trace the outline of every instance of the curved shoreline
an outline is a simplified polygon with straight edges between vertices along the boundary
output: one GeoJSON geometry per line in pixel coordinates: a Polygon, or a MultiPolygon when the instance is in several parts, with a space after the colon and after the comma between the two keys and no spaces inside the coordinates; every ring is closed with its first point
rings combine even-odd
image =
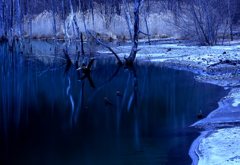
{"type": "Polygon", "coordinates": [[[189,151],[189,156],[191,157],[192,161],[192,165],[197,165],[199,160],[198,152],[197,154],[199,144],[202,138],[206,137],[205,136],[208,132],[209,131],[205,131],[201,132],[200,136],[198,136],[198,138],[193,141],[189,151]]]}
{"type": "MultiPolygon", "coordinates": [[[[240,125],[240,88],[237,88],[240,84],[239,74],[237,72],[239,65],[235,66],[222,64],[211,69],[213,70],[208,70],[208,66],[211,65],[219,60],[218,57],[214,58],[210,55],[202,57],[189,55],[184,57],[180,59],[177,57],[172,57],[172,59],[166,58],[155,58],[151,61],[158,62],[158,61],[162,64],[175,69],[186,70],[197,74],[195,80],[204,83],[208,83],[220,86],[224,88],[231,88],[230,92],[218,102],[218,108],[212,111],[207,117],[192,124],[191,127],[197,128],[201,133],[198,138],[193,141],[189,151],[189,155],[192,160],[192,165],[203,165],[208,164],[210,165],[219,160],[218,164],[220,165],[230,161],[233,165],[240,163],[240,156],[239,158],[240,153],[233,153],[238,149],[237,145],[234,147],[227,147],[232,145],[232,143],[240,143],[240,140],[236,142],[231,138],[232,134],[227,134],[236,128],[240,125]],[[216,158],[218,154],[218,150],[222,147],[221,143],[226,145],[226,150],[230,153],[226,153],[220,157],[216,158]],[[211,61],[204,64],[203,61],[211,61]],[[217,141],[219,143],[214,143],[217,141]],[[216,139],[213,141],[212,139],[216,139]],[[208,141],[207,143],[204,141],[208,141]]],[[[235,51],[231,54],[235,54],[233,59],[230,54],[228,58],[234,60],[236,56],[235,51]]]]}
{"type": "MultiPolygon", "coordinates": [[[[221,86],[225,88],[232,88],[228,95],[224,97],[218,102],[219,106],[216,110],[214,110],[205,118],[193,124],[192,127],[204,130],[198,138],[193,142],[189,152],[190,157],[193,159],[193,165],[201,164],[202,159],[210,153],[206,152],[209,146],[216,149],[219,145],[212,146],[213,142],[209,141],[209,144],[203,148],[202,144],[204,140],[211,140],[211,138],[220,136],[219,143],[223,143],[221,140],[227,141],[223,138],[231,139],[227,143],[231,143],[235,140],[228,136],[227,132],[231,132],[236,126],[240,125],[240,88],[236,88],[240,85],[240,73],[237,72],[240,70],[240,64],[232,65],[223,64],[209,68],[211,66],[217,63],[221,60],[240,60],[240,47],[237,42],[235,45],[229,46],[214,46],[210,47],[206,46],[189,46],[173,44],[149,45],[138,46],[142,50],[138,52],[137,57],[141,61],[147,61],[152,62],[158,65],[164,65],[175,69],[186,70],[199,74],[195,78],[198,82],[209,83],[221,86]]],[[[131,46],[120,46],[112,48],[122,58],[130,52],[131,46]]],[[[224,158],[227,161],[231,160],[238,161],[238,155],[234,154],[226,154],[224,158]]],[[[110,53],[103,49],[98,52],[105,53],[110,53]]],[[[226,148],[230,153],[232,148],[226,148]]],[[[210,160],[207,164],[211,165],[210,160]]],[[[225,144],[229,146],[233,144],[225,144]]],[[[237,148],[233,148],[234,151],[237,148]]]]}
{"type": "MultiPolygon", "coordinates": [[[[226,46],[190,46],[175,44],[167,44],[144,46],[139,46],[140,50],[137,55],[138,59],[155,63],[157,65],[164,65],[176,69],[192,71],[198,75],[194,78],[199,82],[208,83],[220,86],[224,88],[232,88],[228,95],[224,97],[218,102],[219,106],[216,110],[214,110],[205,118],[193,124],[192,127],[196,127],[198,129],[204,130],[198,138],[193,142],[189,152],[189,154],[193,161],[193,165],[199,164],[204,165],[209,164],[207,165],[215,164],[212,160],[216,161],[215,155],[217,155],[216,151],[221,147],[221,143],[227,142],[226,146],[233,145],[228,143],[233,143],[234,139],[229,138],[227,133],[231,128],[235,128],[240,121],[240,108],[238,108],[240,103],[240,88],[236,88],[240,85],[240,73],[237,72],[240,70],[240,65],[239,63],[232,65],[220,62],[222,61],[240,61],[240,48],[239,41],[235,41],[226,46]],[[220,140],[211,141],[211,138],[215,137],[216,135],[220,140]],[[209,144],[203,143],[207,140],[209,144]],[[214,148],[214,153],[210,150],[214,148]],[[221,132],[220,136],[218,132],[221,132]],[[208,160],[205,160],[206,156],[208,160]],[[216,141],[219,143],[214,143],[216,141]]],[[[225,163],[229,161],[238,163],[238,155],[225,153],[225,155],[221,155],[218,159],[225,163]]],[[[125,53],[129,51],[130,47],[128,46],[124,46],[120,48],[115,48],[116,52],[120,55],[124,56],[125,53]]],[[[230,153],[232,148],[227,147],[226,149],[230,153]]]]}
{"type": "MultiPolygon", "coordinates": [[[[215,164],[219,159],[218,165],[225,164],[232,164],[234,165],[240,163],[240,156],[239,158],[240,153],[236,153],[236,150],[239,150],[240,147],[234,146],[236,147],[231,147],[236,143],[240,143],[240,135],[238,140],[232,138],[234,129],[238,129],[240,125],[240,88],[234,87],[235,83],[233,86],[229,86],[232,88],[228,95],[222,98],[218,103],[218,108],[214,110],[205,118],[194,123],[189,127],[194,127],[200,130],[203,130],[197,139],[194,140],[189,150],[189,155],[192,160],[192,165],[201,165],[210,164],[208,165],[215,164]],[[220,149],[223,148],[221,144],[225,144],[227,152],[219,158],[216,158],[220,149]],[[231,134],[228,133],[231,132],[231,134]]],[[[232,79],[223,75],[223,79],[224,83],[219,83],[217,80],[213,81],[210,76],[201,82],[205,83],[209,83],[225,87],[232,83],[232,79]]],[[[193,71],[186,66],[182,65],[181,69],[190,71],[196,73],[200,76],[202,76],[201,71],[193,70],[193,71]]],[[[177,66],[175,69],[179,69],[177,66]]],[[[175,67],[174,64],[173,62],[173,67],[175,67]]],[[[196,77],[194,78],[198,81],[196,77]]],[[[169,65],[169,63],[166,64],[169,65]]],[[[238,84],[235,85],[238,86],[238,84]]]]}

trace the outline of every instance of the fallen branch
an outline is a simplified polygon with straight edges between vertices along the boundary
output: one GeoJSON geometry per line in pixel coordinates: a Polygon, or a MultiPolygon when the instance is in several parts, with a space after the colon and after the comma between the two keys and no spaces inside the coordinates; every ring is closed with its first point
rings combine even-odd
{"type": "Polygon", "coordinates": [[[110,52],[111,50],[112,54],[114,54],[118,61],[118,64],[121,65],[122,65],[122,62],[118,56],[112,49],[110,49],[112,48],[107,45],[103,43],[94,36],[91,32],[87,30],[88,33],[100,44],[104,46],[109,49],[110,52]]]}

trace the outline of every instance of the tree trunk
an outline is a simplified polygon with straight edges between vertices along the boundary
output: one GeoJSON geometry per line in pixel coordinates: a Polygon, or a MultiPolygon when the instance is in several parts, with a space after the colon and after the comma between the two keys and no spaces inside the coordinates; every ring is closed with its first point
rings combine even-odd
{"type": "Polygon", "coordinates": [[[56,44],[57,39],[56,32],[57,34],[56,30],[57,32],[56,28],[56,24],[55,11],[55,0],[51,0],[52,11],[53,21],[53,29],[54,39],[54,43],[56,44]]]}
{"type": "Polygon", "coordinates": [[[70,20],[67,27],[66,28],[66,34],[64,35],[66,35],[69,40],[70,38],[70,37],[68,33],[68,31],[70,28],[72,24],[74,13],[73,14],[73,9],[71,0],[69,2],[71,12],[70,19],[70,20]]]}
{"type": "Polygon", "coordinates": [[[0,41],[1,41],[4,35],[4,6],[5,8],[3,0],[0,0],[0,7],[1,11],[0,12],[2,15],[1,17],[0,15],[0,31],[1,29],[0,34],[0,41]]]}
{"type": "Polygon", "coordinates": [[[144,19],[145,23],[148,36],[148,41],[149,45],[151,45],[150,38],[148,25],[147,20],[146,10],[145,1],[144,0],[142,1],[144,8],[144,19]]]}
{"type": "Polygon", "coordinates": [[[15,1],[16,15],[16,20],[17,18],[16,22],[16,26],[15,33],[18,38],[21,38],[21,13],[20,4],[19,0],[17,0],[15,1]]]}
{"type": "Polygon", "coordinates": [[[31,16],[32,12],[31,14],[31,9],[29,0],[27,0],[26,4],[27,2],[27,17],[29,24],[28,23],[29,29],[29,38],[32,39],[32,14],[31,16]]]}
{"type": "Polygon", "coordinates": [[[131,20],[129,13],[128,14],[126,7],[127,9],[126,4],[126,0],[122,0],[125,14],[128,27],[129,31],[129,33],[131,41],[133,41],[133,35],[132,37],[133,29],[133,28],[131,20]]]}
{"type": "Polygon", "coordinates": [[[62,0],[62,17],[64,29],[65,37],[63,38],[68,39],[67,30],[66,23],[65,12],[64,5],[64,1],[62,0]]]}
{"type": "MultiPolygon", "coordinates": [[[[78,1],[79,3],[79,13],[81,13],[84,26],[84,28],[86,35],[86,40],[89,41],[89,38],[87,29],[85,19],[84,12],[81,6],[81,4],[80,0],[78,1]]],[[[89,42],[87,42],[88,44],[89,49],[90,47],[90,46],[89,42]]],[[[81,36],[82,42],[83,44],[83,39],[82,38],[84,37],[81,36]]],[[[84,51],[83,52],[84,54],[84,51]]]]}
{"type": "Polygon", "coordinates": [[[76,16],[75,14],[73,19],[75,24],[75,25],[78,36],[78,40],[80,47],[80,55],[78,52],[78,55],[76,59],[76,64],[78,62],[79,58],[79,56],[84,54],[83,44],[83,40],[82,33],[80,32],[78,24],[77,23],[76,16]]]}
{"type": "Polygon", "coordinates": [[[134,30],[133,43],[132,48],[130,54],[128,58],[125,58],[126,62],[127,66],[128,65],[134,64],[133,63],[136,57],[136,54],[138,50],[138,43],[139,27],[139,9],[141,2],[141,0],[135,0],[134,19],[135,17],[134,22],[135,20],[134,25],[134,30]]]}

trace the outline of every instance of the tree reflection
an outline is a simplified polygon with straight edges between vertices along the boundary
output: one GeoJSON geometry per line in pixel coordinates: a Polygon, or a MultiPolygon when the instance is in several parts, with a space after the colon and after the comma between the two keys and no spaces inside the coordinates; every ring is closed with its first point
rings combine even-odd
{"type": "Polygon", "coordinates": [[[128,107],[128,111],[129,110],[133,100],[134,108],[134,129],[135,131],[134,133],[135,137],[135,141],[138,148],[139,146],[139,119],[138,121],[139,115],[138,117],[139,110],[138,97],[139,99],[138,92],[138,79],[137,75],[136,70],[133,64],[132,65],[128,65],[124,68],[128,70],[132,79],[133,90],[131,95],[129,99],[128,107]]]}
{"type": "Polygon", "coordinates": [[[81,71],[85,74],[78,80],[82,81],[87,78],[89,83],[92,88],[96,88],[95,87],[94,83],[90,75],[91,71],[91,67],[93,63],[95,60],[95,58],[92,58],[87,66],[86,65],[84,62],[81,67],[76,70],[83,70],[81,71]]]}
{"type": "Polygon", "coordinates": [[[109,83],[111,82],[114,77],[116,77],[122,67],[122,65],[118,65],[118,66],[115,72],[114,73],[108,80],[98,87],[97,87],[95,91],[92,95],[92,96],[89,97],[88,101],[92,100],[93,97],[104,87],[109,83]]]}
{"type": "Polygon", "coordinates": [[[19,127],[21,111],[22,111],[23,97],[24,90],[23,92],[24,79],[22,79],[23,73],[23,58],[21,54],[18,46],[14,47],[10,51],[7,49],[7,45],[1,45],[1,58],[2,56],[1,63],[2,66],[1,79],[0,78],[2,85],[1,92],[1,98],[0,103],[2,111],[2,117],[4,130],[6,137],[8,134],[9,124],[13,121],[16,128],[18,128],[19,127]]]}

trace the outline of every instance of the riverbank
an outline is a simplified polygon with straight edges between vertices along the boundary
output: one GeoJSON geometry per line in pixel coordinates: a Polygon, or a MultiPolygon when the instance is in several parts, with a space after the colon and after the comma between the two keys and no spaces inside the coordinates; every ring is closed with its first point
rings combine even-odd
{"type": "Polygon", "coordinates": [[[191,46],[181,46],[178,49],[178,46],[171,48],[171,45],[166,45],[170,48],[166,48],[166,59],[162,58],[154,58],[153,61],[157,61],[159,60],[168,65],[185,69],[198,73],[195,79],[200,82],[209,83],[221,86],[225,88],[231,88],[230,93],[219,101],[219,108],[209,114],[206,118],[195,123],[191,126],[203,130],[200,137],[194,141],[190,150],[190,155],[196,154],[196,156],[191,156],[194,164],[202,165],[209,164],[217,164],[221,165],[226,164],[239,164],[240,160],[239,144],[240,140],[239,130],[240,114],[239,106],[240,102],[240,88],[236,87],[240,85],[239,72],[239,64],[232,65],[227,63],[223,64],[219,63],[221,61],[227,61],[225,60],[235,61],[239,60],[240,55],[239,52],[239,46],[235,44],[228,46],[199,47],[191,46]]]}
{"type": "MultiPolygon", "coordinates": [[[[240,153],[239,148],[240,136],[238,133],[240,129],[240,87],[239,89],[240,81],[239,73],[240,65],[238,62],[240,59],[240,41],[236,41],[234,42],[230,42],[224,45],[218,46],[192,46],[180,43],[176,43],[156,45],[149,45],[139,46],[141,50],[138,52],[137,59],[144,59],[153,63],[165,65],[178,69],[190,71],[199,74],[194,78],[199,82],[215,84],[231,90],[228,95],[223,98],[218,102],[219,107],[203,119],[190,126],[201,130],[201,135],[192,144],[189,153],[193,160],[193,164],[203,165],[207,164],[210,165],[214,164],[223,165],[225,164],[230,165],[240,164],[240,153]]],[[[115,49],[121,56],[128,55],[125,53],[130,52],[130,47],[125,46],[120,49],[115,49]]]]}

